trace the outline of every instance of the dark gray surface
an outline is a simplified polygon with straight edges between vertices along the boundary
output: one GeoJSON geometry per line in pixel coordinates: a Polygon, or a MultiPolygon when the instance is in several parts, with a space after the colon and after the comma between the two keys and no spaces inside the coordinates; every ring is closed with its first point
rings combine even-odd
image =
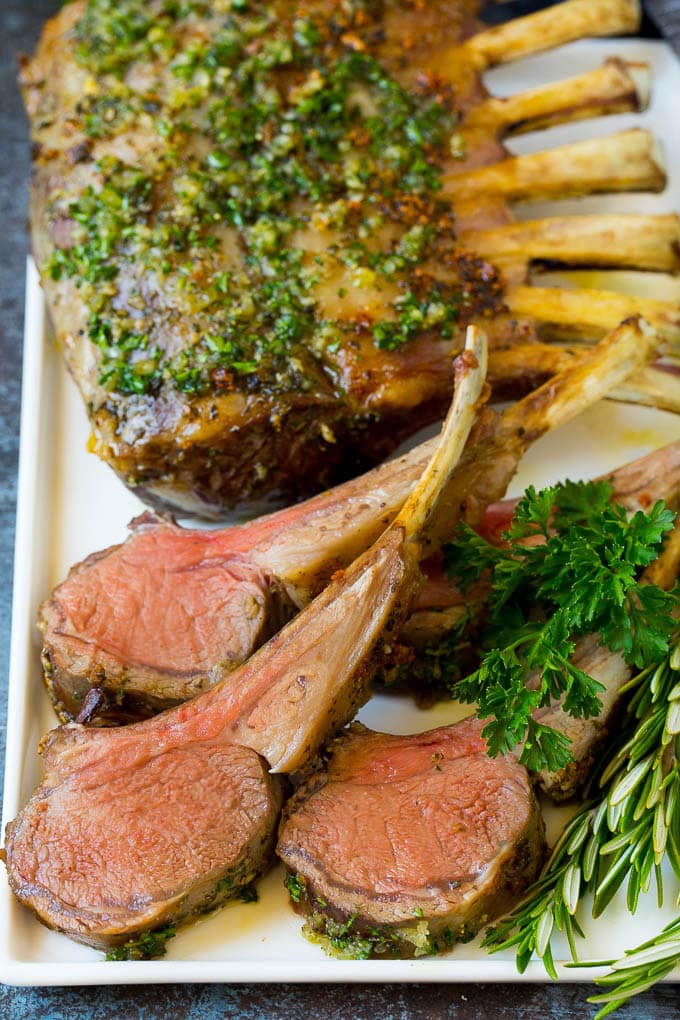
{"type": "MultiPolygon", "coordinates": [[[[347,1020],[351,1017],[390,1020],[456,1018],[463,1020],[536,1020],[590,1017],[595,1011],[584,1002],[588,989],[581,985],[443,986],[208,986],[194,985],[57,989],[14,989],[0,986],[0,1020],[34,1017],[46,1020],[98,1020],[156,1018],[167,1020],[216,1020],[220,1018],[256,1018],[260,1020],[347,1020]]],[[[28,173],[28,145],[26,125],[15,84],[17,53],[31,49],[44,19],[57,5],[47,0],[0,0],[0,123],[4,131],[0,151],[0,411],[0,698],[2,761],[4,754],[16,473],[20,400],[20,374],[26,234],[26,180],[28,173]]],[[[651,991],[617,1014],[622,1020],[665,1020],[680,1015],[678,987],[666,986],[651,991]]]]}

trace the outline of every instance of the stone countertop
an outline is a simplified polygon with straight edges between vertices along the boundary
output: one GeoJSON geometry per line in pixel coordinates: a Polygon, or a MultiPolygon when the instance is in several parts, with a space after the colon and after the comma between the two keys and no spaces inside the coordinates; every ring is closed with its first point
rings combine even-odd
{"type": "MultiPolygon", "coordinates": [[[[19,989],[0,986],[0,1016],[13,1020],[32,1017],[48,1020],[111,1020],[115,1018],[155,1020],[217,1020],[221,1018],[261,1018],[265,1020],[347,1020],[351,1018],[377,1020],[439,1020],[444,1017],[465,1020],[542,1020],[593,1016],[594,1010],[585,1001],[588,985],[334,985],[238,986],[192,985],[51,989],[19,989]]],[[[15,82],[17,53],[31,50],[44,21],[58,6],[53,0],[0,0],[0,121],[3,131],[0,166],[0,349],[4,368],[0,376],[0,649],[0,756],[4,762],[6,707],[19,416],[25,256],[27,248],[26,214],[26,186],[29,152],[27,128],[15,82]]],[[[676,986],[665,985],[644,994],[616,1015],[623,1020],[666,1020],[680,1015],[680,994],[676,986]]]]}

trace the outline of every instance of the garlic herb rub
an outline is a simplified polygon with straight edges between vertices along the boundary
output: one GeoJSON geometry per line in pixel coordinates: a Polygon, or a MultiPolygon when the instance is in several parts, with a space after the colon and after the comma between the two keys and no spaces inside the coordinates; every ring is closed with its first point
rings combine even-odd
{"type": "Polygon", "coordinates": [[[541,722],[536,711],[562,698],[562,711],[577,719],[598,716],[603,686],[571,661],[579,638],[598,633],[599,643],[641,670],[665,656],[676,625],[672,612],[678,605],[678,593],[641,580],[641,572],[656,560],[675,517],[660,499],[646,513],[640,510],[629,517],[624,507],[611,502],[612,488],[607,482],[565,483],[538,492],[531,486],[517,505],[504,547],[493,546],[465,524],[460,528],[457,541],[445,547],[446,568],[464,590],[484,576],[490,580],[488,616],[482,642],[485,651],[479,669],[455,685],[453,693],[458,700],[477,704],[480,718],[489,718],[483,732],[492,756],[519,748],[519,760],[534,772],[559,770],[571,761],[568,736],[541,722]]]}
{"type": "MultiPolygon", "coordinates": [[[[87,334],[100,353],[100,383],[114,394],[157,394],[167,385],[189,394],[237,390],[308,391],[328,384],[333,353],[343,334],[371,336],[376,346],[392,350],[430,329],[447,339],[460,316],[469,314],[474,300],[460,280],[451,205],[440,196],[442,158],[450,158],[457,116],[449,92],[424,79],[419,90],[406,91],[374,54],[381,38],[382,3],[313,4],[301,8],[286,4],[90,0],[74,28],[77,61],[88,73],[88,90],[74,109],[74,129],[84,136],[81,156],[97,151],[93,180],[81,189],[70,187],[52,201],[51,216],[70,225],[45,267],[53,279],[72,278],[89,310],[87,334]],[[174,343],[152,326],[152,307],[162,290],[166,334],[177,316],[189,315],[193,326],[174,343]],[[134,133],[154,126],[158,142],[141,151],[134,147],[134,133]],[[445,272],[436,279],[433,266],[456,268],[455,281],[445,272]],[[367,294],[377,311],[367,312],[367,294]]],[[[468,258],[462,275],[474,275],[478,267],[468,258]]]]}

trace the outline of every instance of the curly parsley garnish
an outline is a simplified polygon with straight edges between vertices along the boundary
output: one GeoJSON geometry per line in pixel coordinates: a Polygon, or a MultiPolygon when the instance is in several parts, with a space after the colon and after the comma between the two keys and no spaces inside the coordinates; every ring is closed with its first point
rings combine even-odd
{"type": "Polygon", "coordinates": [[[607,482],[563,483],[538,492],[531,486],[519,502],[503,548],[494,547],[466,525],[461,528],[455,543],[445,546],[445,569],[466,589],[483,575],[490,579],[489,616],[483,642],[486,652],[478,669],[456,686],[456,697],[463,702],[477,702],[480,717],[490,717],[483,731],[492,757],[521,745],[520,761],[532,770],[558,770],[570,761],[568,738],[533,718],[534,710],[561,698],[564,711],[574,717],[595,717],[601,706],[598,694],[603,686],[571,662],[577,639],[596,632],[602,644],[639,669],[666,655],[675,624],[672,613],[679,596],[642,581],[641,572],[658,557],[665,535],[671,528],[675,515],[659,500],[646,514],[639,510],[630,517],[624,507],[611,502],[612,488],[607,482]]]}

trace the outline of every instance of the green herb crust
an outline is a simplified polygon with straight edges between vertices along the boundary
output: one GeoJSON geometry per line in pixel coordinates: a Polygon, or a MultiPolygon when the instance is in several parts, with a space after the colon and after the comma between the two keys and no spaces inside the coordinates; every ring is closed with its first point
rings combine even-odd
{"type": "MultiPolygon", "coordinates": [[[[241,869],[219,879],[213,890],[187,920],[182,921],[181,928],[191,923],[198,917],[209,913],[229,903],[257,903],[260,897],[252,880],[257,876],[250,874],[244,875],[241,869]]],[[[144,932],[109,950],[106,955],[107,961],[140,960],[148,960],[164,956],[167,950],[167,942],[177,935],[178,925],[171,923],[158,929],[144,932]]]]}
{"type": "Polygon", "coordinates": [[[306,920],[301,932],[310,942],[320,945],[326,953],[339,959],[355,959],[362,960],[374,958],[399,959],[434,955],[451,949],[455,944],[469,942],[486,921],[482,917],[476,927],[465,925],[455,932],[449,925],[435,924],[422,917],[422,912],[415,913],[412,922],[389,925],[372,925],[361,921],[357,914],[342,916],[311,890],[304,876],[288,871],[284,883],[295,909],[304,914],[306,920]]]}
{"type": "Polygon", "coordinates": [[[235,389],[313,389],[325,356],[356,334],[371,336],[376,346],[391,351],[429,330],[445,340],[476,303],[475,286],[486,304],[500,308],[498,277],[456,251],[452,206],[441,195],[441,166],[455,156],[457,114],[450,91],[424,79],[419,88],[405,88],[379,57],[382,2],[328,6],[158,0],[89,0],[72,33],[76,60],[87,73],[84,93],[70,117],[71,128],[85,139],[75,158],[86,161],[94,145],[94,179],[85,187],[59,192],[50,205],[51,221],[69,225],[43,270],[54,280],[72,279],[90,312],[87,334],[99,352],[101,385],[118,394],[156,394],[165,386],[190,394],[235,389]],[[152,305],[162,292],[171,315],[191,316],[193,328],[180,344],[162,344],[151,325],[152,305]],[[378,316],[341,308],[348,289],[374,293],[384,309],[378,316]],[[139,130],[156,136],[156,143],[124,159],[139,130]],[[337,278],[335,298],[319,301],[318,286],[337,278]],[[432,273],[436,265],[450,268],[443,276],[432,273]]]}
{"type": "Polygon", "coordinates": [[[105,958],[109,961],[148,960],[164,956],[167,950],[167,942],[176,936],[176,926],[172,924],[155,931],[145,932],[108,951],[105,958]]]}

